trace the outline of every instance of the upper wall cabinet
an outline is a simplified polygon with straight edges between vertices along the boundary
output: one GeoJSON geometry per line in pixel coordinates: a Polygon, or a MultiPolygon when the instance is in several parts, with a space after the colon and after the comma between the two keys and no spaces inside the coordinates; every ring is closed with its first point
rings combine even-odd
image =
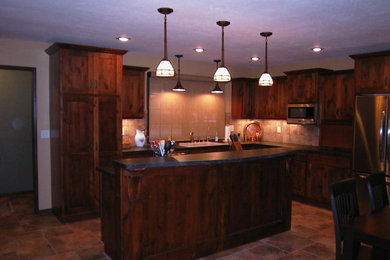
{"type": "Polygon", "coordinates": [[[126,51],[111,49],[105,49],[103,52],[101,48],[68,44],[60,43],[55,43],[45,51],[50,55],[58,56],[60,60],[60,64],[55,68],[51,68],[51,70],[58,70],[58,73],[61,73],[61,78],[59,83],[60,87],[59,91],[63,94],[87,94],[120,95],[121,91],[122,63],[122,56],[126,51]]]}
{"type": "Polygon", "coordinates": [[[144,118],[145,100],[145,72],[149,69],[143,67],[123,66],[122,95],[122,118],[144,118]]]}
{"type": "Polygon", "coordinates": [[[390,93],[390,51],[382,51],[384,52],[379,52],[356,55],[349,56],[355,60],[355,68],[356,90],[356,94],[386,93],[390,93]]]}
{"type": "Polygon", "coordinates": [[[321,118],[322,122],[338,121],[345,121],[352,122],[354,115],[354,107],[355,85],[354,70],[345,70],[343,71],[338,71],[322,73],[319,76],[320,103],[321,105],[321,118]]]}
{"type": "Polygon", "coordinates": [[[251,119],[255,118],[255,95],[257,84],[257,80],[248,78],[237,78],[232,80],[232,119],[251,119]]]}
{"type": "Polygon", "coordinates": [[[346,150],[352,150],[353,140],[353,128],[354,108],[355,86],[354,70],[345,70],[343,71],[337,71],[320,73],[319,78],[320,106],[320,116],[321,120],[320,129],[320,146],[338,148],[346,150]]]}
{"type": "Polygon", "coordinates": [[[256,97],[255,112],[256,118],[267,119],[281,119],[285,120],[287,111],[287,96],[288,98],[287,89],[287,79],[284,75],[280,77],[274,77],[273,79],[274,83],[272,87],[256,87],[256,97]]]}
{"type": "Polygon", "coordinates": [[[288,96],[288,103],[296,104],[299,103],[318,103],[318,74],[321,72],[329,71],[329,70],[318,68],[314,69],[302,70],[285,72],[287,75],[287,84],[289,93],[288,96]]]}

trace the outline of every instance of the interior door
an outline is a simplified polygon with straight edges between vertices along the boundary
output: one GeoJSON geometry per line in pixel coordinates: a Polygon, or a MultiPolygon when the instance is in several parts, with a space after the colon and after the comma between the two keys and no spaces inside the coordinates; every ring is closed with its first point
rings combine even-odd
{"type": "Polygon", "coordinates": [[[34,147],[33,132],[33,108],[32,103],[33,97],[34,73],[32,70],[6,69],[0,68],[0,195],[20,192],[33,191],[34,187],[33,174],[34,176],[34,162],[33,151],[34,147]]]}

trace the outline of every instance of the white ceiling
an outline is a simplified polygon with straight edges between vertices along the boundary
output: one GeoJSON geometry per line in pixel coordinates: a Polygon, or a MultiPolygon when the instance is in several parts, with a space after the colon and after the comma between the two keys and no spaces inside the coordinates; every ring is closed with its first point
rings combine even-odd
{"type": "Polygon", "coordinates": [[[390,49],[390,0],[384,0],[218,0],[170,0],[164,1],[150,0],[0,0],[0,37],[45,42],[49,43],[62,42],[112,48],[126,49],[130,52],[163,57],[163,15],[157,12],[158,7],[169,7],[175,10],[168,17],[168,55],[171,60],[175,59],[173,54],[184,54],[183,59],[209,62],[220,57],[221,39],[221,28],[215,24],[219,20],[228,20],[232,24],[225,28],[225,62],[227,66],[245,66],[249,67],[262,66],[263,59],[256,63],[249,60],[252,55],[264,56],[264,38],[258,34],[263,31],[272,31],[273,35],[269,39],[269,66],[321,59],[343,57],[353,54],[385,50],[390,49]],[[119,42],[114,38],[120,35],[131,36],[131,41],[124,43],[119,42]],[[326,49],[320,54],[311,53],[310,48],[317,45],[326,49]],[[206,53],[196,54],[192,49],[199,46],[205,47],[206,53]]]}

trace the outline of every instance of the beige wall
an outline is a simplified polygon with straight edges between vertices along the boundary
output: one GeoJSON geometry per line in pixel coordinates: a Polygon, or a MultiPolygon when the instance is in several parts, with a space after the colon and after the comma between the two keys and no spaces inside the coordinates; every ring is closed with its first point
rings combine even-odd
{"type": "MultiPolygon", "coordinates": [[[[50,166],[50,139],[40,139],[40,131],[49,129],[49,56],[43,51],[52,44],[47,43],[5,39],[0,38],[0,65],[35,67],[37,74],[37,126],[38,174],[38,185],[39,209],[44,209],[51,208],[51,189],[50,166]]],[[[269,70],[273,76],[282,75],[284,71],[317,67],[322,67],[330,69],[348,69],[353,68],[353,62],[348,56],[346,58],[323,60],[274,67],[270,66],[269,70]]],[[[184,56],[182,63],[182,74],[211,77],[215,69],[215,64],[211,62],[209,63],[186,61],[184,56]]],[[[124,64],[127,65],[150,67],[153,71],[162,57],[156,57],[131,53],[127,53],[124,57],[124,64]]],[[[229,67],[231,73],[233,77],[251,77],[255,78],[259,76],[260,68],[245,68],[229,67]]],[[[230,101],[228,98],[225,102],[227,113],[230,113],[230,101]]],[[[225,96],[229,98],[229,83],[226,86],[225,96]]]]}

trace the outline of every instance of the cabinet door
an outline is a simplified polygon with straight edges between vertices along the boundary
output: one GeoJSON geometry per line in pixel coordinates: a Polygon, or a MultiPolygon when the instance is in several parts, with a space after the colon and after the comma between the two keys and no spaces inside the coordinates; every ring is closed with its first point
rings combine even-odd
{"type": "Polygon", "coordinates": [[[123,85],[122,92],[122,118],[144,118],[145,88],[145,72],[137,70],[124,69],[123,72],[122,87],[123,85]]]}
{"type": "Polygon", "coordinates": [[[354,88],[355,84],[355,80],[353,71],[349,71],[344,73],[336,73],[320,75],[319,80],[320,98],[322,106],[322,117],[321,117],[323,121],[348,121],[352,122],[354,115],[354,101],[355,93],[354,88]]]}
{"type": "Polygon", "coordinates": [[[255,114],[255,118],[268,119],[286,119],[287,107],[287,100],[288,94],[286,90],[286,77],[274,77],[274,83],[272,87],[256,87],[255,114]]]}
{"type": "Polygon", "coordinates": [[[317,154],[309,154],[307,164],[308,168],[307,175],[307,197],[312,200],[322,203],[330,203],[330,199],[328,189],[329,184],[351,177],[350,166],[350,159],[346,157],[336,156],[317,154]]]}
{"type": "Polygon", "coordinates": [[[355,60],[355,70],[356,86],[356,90],[357,94],[374,93],[390,93],[390,56],[377,56],[371,57],[363,58],[355,60]]]}
{"type": "Polygon", "coordinates": [[[71,94],[86,94],[93,93],[93,82],[89,78],[90,71],[88,64],[88,52],[86,51],[66,49],[61,49],[60,68],[61,75],[60,78],[60,86],[62,93],[71,94]]]}
{"type": "Polygon", "coordinates": [[[288,74],[289,103],[317,103],[317,72],[304,72],[300,73],[288,74]]]}
{"type": "Polygon", "coordinates": [[[296,196],[304,197],[305,196],[306,184],[306,177],[307,157],[305,153],[298,153],[294,158],[292,165],[291,172],[292,170],[292,191],[293,195],[298,195],[296,196]]]}
{"type": "Polygon", "coordinates": [[[122,128],[120,98],[115,96],[101,96],[95,98],[95,113],[94,113],[96,125],[94,134],[96,151],[94,159],[95,163],[95,180],[93,190],[93,197],[96,204],[99,205],[100,199],[100,174],[96,169],[97,166],[110,166],[113,160],[120,159],[122,154],[121,138],[122,136],[122,128]]]}
{"type": "Polygon", "coordinates": [[[120,98],[113,96],[107,96],[103,97],[97,97],[97,110],[98,110],[96,114],[97,118],[97,129],[96,133],[98,133],[98,165],[103,166],[107,165],[111,165],[112,160],[121,158],[122,150],[122,143],[121,139],[122,135],[122,120],[120,111],[121,107],[120,98]]]}
{"type": "Polygon", "coordinates": [[[233,79],[232,84],[232,119],[251,119],[255,117],[255,105],[256,87],[257,87],[256,83],[256,79],[242,78],[237,79],[233,79]]]}
{"type": "Polygon", "coordinates": [[[90,76],[93,80],[94,88],[95,89],[94,93],[96,94],[119,95],[121,90],[122,78],[122,56],[114,54],[95,52],[97,53],[90,53],[90,63],[93,69],[94,70],[90,70],[90,76]]]}
{"type": "Polygon", "coordinates": [[[65,96],[63,99],[63,130],[62,134],[63,142],[63,173],[64,205],[64,214],[69,215],[75,215],[93,211],[96,207],[93,190],[95,186],[96,178],[94,167],[94,141],[93,137],[94,129],[93,98],[85,96],[65,96]]]}

